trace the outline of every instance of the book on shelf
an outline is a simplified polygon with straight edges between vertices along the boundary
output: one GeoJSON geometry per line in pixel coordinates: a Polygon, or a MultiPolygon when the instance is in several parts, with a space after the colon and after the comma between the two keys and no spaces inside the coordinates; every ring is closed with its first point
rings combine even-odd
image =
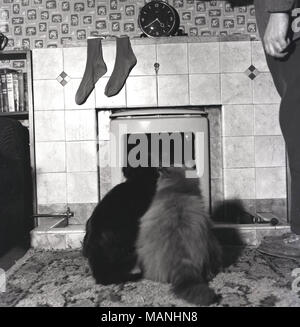
{"type": "Polygon", "coordinates": [[[0,71],[1,89],[2,99],[2,103],[1,112],[8,112],[8,103],[7,88],[6,75],[4,71],[0,71]]]}
{"type": "Polygon", "coordinates": [[[18,73],[13,73],[13,87],[14,103],[14,108],[19,109],[20,109],[19,102],[20,95],[19,94],[19,86],[18,73]]]}
{"type": "Polygon", "coordinates": [[[24,88],[23,86],[24,93],[22,101],[23,101],[24,110],[23,111],[27,110],[28,106],[28,84],[27,73],[25,72],[21,75],[23,75],[23,82],[24,88]]]}
{"type": "Polygon", "coordinates": [[[19,98],[19,111],[26,111],[25,106],[25,100],[24,101],[21,99],[25,99],[24,97],[24,74],[18,74],[18,82],[19,98]]]}
{"type": "Polygon", "coordinates": [[[27,73],[20,70],[15,70],[7,68],[2,68],[4,69],[0,69],[0,112],[21,112],[28,111],[28,92],[27,73]]]}
{"type": "Polygon", "coordinates": [[[7,91],[8,105],[8,112],[14,112],[15,110],[14,99],[14,95],[13,78],[13,74],[14,73],[10,72],[6,74],[7,91]]]}
{"type": "Polygon", "coordinates": [[[2,90],[1,75],[0,78],[0,113],[2,111],[3,105],[3,99],[2,90]]]}

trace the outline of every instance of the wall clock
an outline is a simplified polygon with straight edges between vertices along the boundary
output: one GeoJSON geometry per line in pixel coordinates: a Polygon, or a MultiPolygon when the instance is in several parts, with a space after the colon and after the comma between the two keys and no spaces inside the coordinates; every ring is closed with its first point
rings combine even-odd
{"type": "Polygon", "coordinates": [[[179,28],[180,20],[178,12],[172,6],[165,2],[161,1],[151,1],[144,6],[140,11],[138,19],[139,25],[141,29],[147,36],[152,37],[170,36],[176,34],[179,28]]]}

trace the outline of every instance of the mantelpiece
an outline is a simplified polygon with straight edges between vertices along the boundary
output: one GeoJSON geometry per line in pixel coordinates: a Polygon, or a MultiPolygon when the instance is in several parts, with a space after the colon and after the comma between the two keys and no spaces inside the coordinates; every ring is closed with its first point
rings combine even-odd
{"type": "MultiPolygon", "coordinates": [[[[75,105],[74,97],[84,71],[86,58],[86,47],[47,49],[33,50],[34,86],[38,205],[39,213],[64,212],[67,205],[76,213],[72,223],[80,225],[71,227],[82,234],[83,224],[93,209],[98,200],[110,187],[110,177],[104,169],[98,176],[97,159],[97,145],[99,149],[99,160],[108,153],[108,127],[110,110],[121,108],[200,105],[222,105],[222,135],[220,147],[223,151],[222,161],[224,178],[220,188],[225,199],[241,198],[250,210],[254,208],[285,211],[286,201],[286,180],[285,149],[278,122],[279,97],[275,89],[265,61],[261,41],[251,41],[247,38],[197,38],[175,37],[158,39],[133,39],[131,44],[139,62],[131,73],[123,90],[116,97],[108,98],[104,95],[104,88],[113,68],[115,55],[115,42],[111,40],[103,40],[104,59],[108,67],[108,72],[98,82],[95,90],[85,104],[81,106],[75,105]],[[157,75],[154,68],[154,63],[160,63],[157,75]],[[95,108],[104,109],[98,113],[98,128],[95,108]]],[[[39,246],[37,233],[34,245],[39,246]]]]}

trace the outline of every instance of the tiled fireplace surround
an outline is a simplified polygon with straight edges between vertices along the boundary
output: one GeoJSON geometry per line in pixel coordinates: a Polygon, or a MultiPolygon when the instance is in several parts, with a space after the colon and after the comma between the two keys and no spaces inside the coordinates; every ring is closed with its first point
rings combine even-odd
{"type": "MultiPolygon", "coordinates": [[[[115,41],[103,41],[103,52],[108,71],[98,82],[94,91],[83,106],[76,105],[74,100],[76,91],[82,78],[86,62],[86,47],[80,47],[33,50],[33,59],[35,145],[36,151],[38,213],[64,212],[68,205],[75,214],[68,228],[50,228],[51,219],[40,225],[32,234],[32,243],[33,247],[54,248],[79,247],[84,233],[84,224],[98,201],[110,187],[110,168],[100,168],[98,173],[98,160],[102,160],[108,155],[109,137],[109,116],[112,109],[119,108],[180,106],[221,106],[221,134],[212,141],[210,145],[222,154],[216,165],[212,151],[212,193],[219,200],[241,199],[248,212],[272,211],[285,218],[286,214],[286,177],[285,148],[278,121],[279,97],[275,89],[265,61],[261,42],[242,39],[221,40],[217,38],[197,38],[175,37],[155,40],[151,39],[132,39],[132,46],[138,62],[132,71],[123,89],[117,96],[109,98],[104,95],[104,89],[113,68],[115,56],[115,41]],[[155,62],[160,64],[157,76],[154,67],[155,62]],[[98,112],[98,124],[96,108],[107,110],[98,112]]],[[[264,234],[281,232],[287,227],[238,226],[239,232],[246,244],[257,244],[264,234]]]]}

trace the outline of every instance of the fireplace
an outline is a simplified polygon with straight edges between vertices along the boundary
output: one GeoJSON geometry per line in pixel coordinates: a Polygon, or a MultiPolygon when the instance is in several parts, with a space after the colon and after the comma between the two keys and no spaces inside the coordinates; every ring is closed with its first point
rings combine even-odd
{"type": "MultiPolygon", "coordinates": [[[[227,221],[238,223],[233,211],[239,203],[245,212],[252,214],[263,212],[273,213],[281,219],[281,225],[287,225],[287,201],[285,147],[278,120],[279,103],[280,99],[273,84],[265,59],[263,48],[260,41],[252,41],[237,36],[230,38],[188,38],[132,39],[132,46],[138,62],[130,74],[123,89],[117,96],[108,98],[103,93],[114,66],[115,42],[103,40],[103,55],[109,71],[97,83],[94,91],[84,105],[79,106],[74,102],[75,94],[83,76],[86,59],[86,47],[79,47],[33,50],[34,115],[37,186],[37,209],[39,214],[63,213],[69,206],[74,215],[70,220],[70,228],[82,235],[85,224],[99,200],[122,178],[104,162],[110,156],[110,115],[112,123],[125,119],[128,114],[136,115],[140,108],[152,108],[156,111],[167,107],[171,110],[196,110],[200,113],[206,112],[208,121],[209,166],[209,187],[212,212],[225,213],[227,221]],[[126,109],[124,117],[113,117],[126,109]],[[159,72],[155,70],[156,62],[160,64],[159,72]]],[[[240,226],[253,236],[264,227],[268,233],[269,226],[252,226],[240,226]]],[[[61,248],[73,241],[73,234],[65,240],[62,235],[56,235],[55,240],[62,238],[61,248]]],[[[257,244],[260,238],[255,236],[248,244],[257,244]]],[[[130,117],[131,124],[141,118],[130,117]]],[[[126,138],[133,133],[127,131],[126,138]]],[[[168,120],[162,117],[158,121],[168,120]]],[[[166,128],[165,133],[172,132],[166,128]]]]}

